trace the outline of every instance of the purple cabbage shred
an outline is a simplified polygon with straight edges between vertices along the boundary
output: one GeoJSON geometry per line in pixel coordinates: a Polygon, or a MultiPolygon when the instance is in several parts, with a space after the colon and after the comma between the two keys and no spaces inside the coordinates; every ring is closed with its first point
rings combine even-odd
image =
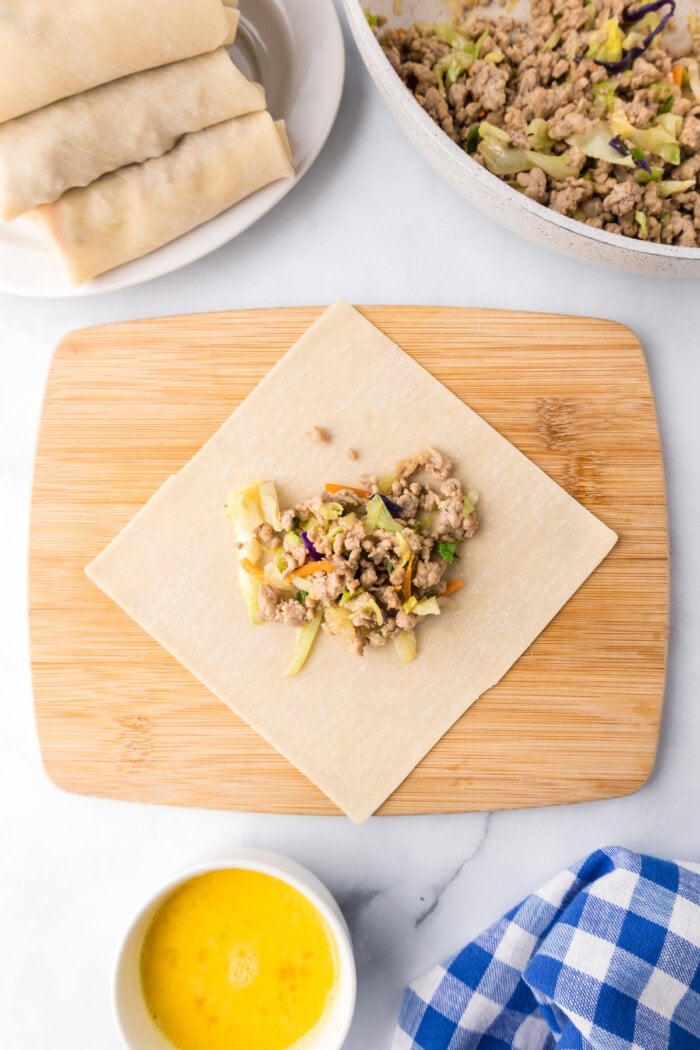
{"type": "Polygon", "coordinates": [[[636,8],[632,4],[625,7],[622,17],[622,22],[635,23],[641,20],[646,14],[668,8],[667,12],[661,19],[657,27],[649,32],[640,44],[626,52],[618,62],[610,62],[594,60],[612,74],[631,69],[635,60],[645,52],[655,38],[665,29],[675,12],[676,5],[675,0],[651,0],[653,1],[636,8]]]}
{"type": "Polygon", "coordinates": [[[390,513],[394,516],[401,516],[403,512],[403,508],[385,495],[380,494],[383,501],[390,513]]]}
{"type": "Polygon", "coordinates": [[[617,135],[610,139],[608,144],[621,155],[625,156],[629,154],[629,149],[624,143],[619,135],[617,135]]]}
{"type": "Polygon", "coordinates": [[[306,531],[301,531],[301,537],[308,554],[311,561],[318,561],[322,559],[322,555],[318,552],[309,538],[306,531]]]}
{"type": "Polygon", "coordinates": [[[619,153],[623,156],[631,155],[636,166],[651,175],[652,171],[650,164],[643,158],[635,156],[629,148],[623,141],[618,134],[609,140],[608,144],[619,153]]]}

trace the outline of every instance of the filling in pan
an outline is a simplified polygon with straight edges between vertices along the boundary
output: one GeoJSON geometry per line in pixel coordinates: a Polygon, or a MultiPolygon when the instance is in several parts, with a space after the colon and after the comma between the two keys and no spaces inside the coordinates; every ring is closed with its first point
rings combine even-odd
{"type": "Polygon", "coordinates": [[[488,170],[531,199],[598,229],[642,240],[693,247],[700,245],[700,196],[696,190],[700,161],[700,27],[692,15],[684,26],[674,26],[675,0],[656,0],[643,4],[621,0],[531,0],[526,22],[510,13],[511,4],[494,17],[473,11],[465,0],[453,0],[454,21],[442,24],[416,23],[407,30],[386,26],[383,18],[367,13],[387,58],[410,91],[450,138],[488,170]],[[673,45],[672,28],[685,33],[680,50],[673,45]]]}

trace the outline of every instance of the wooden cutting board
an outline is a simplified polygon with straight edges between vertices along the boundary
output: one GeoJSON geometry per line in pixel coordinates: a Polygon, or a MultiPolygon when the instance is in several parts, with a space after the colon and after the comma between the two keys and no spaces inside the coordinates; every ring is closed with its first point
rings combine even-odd
{"type": "MultiPolygon", "coordinates": [[[[29,568],[31,645],[36,714],[45,769],[56,784],[69,791],[157,803],[294,813],[334,813],[338,810],[320,791],[215,698],[87,579],[82,569],[124,525],[166,477],[181,467],[321,312],[321,307],[232,312],[140,321],[73,332],[58,345],[50,371],[38,444],[33,497],[29,568]]],[[[640,788],[653,766],[662,704],[667,630],[668,555],[663,471],[652,396],[641,347],[628,328],[603,320],[461,308],[371,307],[363,313],[620,535],[617,547],[501,682],[469,709],[383,806],[382,813],[425,813],[533,806],[619,796],[640,788]]],[[[349,395],[361,398],[362,376],[349,395]]]]}

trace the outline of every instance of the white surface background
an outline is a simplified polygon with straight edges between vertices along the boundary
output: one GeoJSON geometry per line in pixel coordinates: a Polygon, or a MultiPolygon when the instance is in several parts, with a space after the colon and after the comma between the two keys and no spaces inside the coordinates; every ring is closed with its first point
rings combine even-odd
{"type": "Polygon", "coordinates": [[[316,871],[338,897],[353,931],[359,974],[358,1008],[346,1050],[388,1048],[403,985],[468,939],[554,872],[595,847],[616,842],[648,852],[700,861],[700,486],[697,479],[700,456],[700,300],[695,282],[640,278],[576,263],[533,247],[479,215],[442,183],[393,124],[349,40],[348,75],[341,111],[328,145],[307,177],[272,213],[230,245],[178,273],[135,289],[82,301],[46,302],[0,297],[0,1008],[2,1050],[115,1050],[121,1045],[111,1017],[110,980],[114,949],[129,917],[150,890],[183,867],[225,855],[233,846],[254,845],[283,851],[316,871]],[[631,798],[550,809],[441,817],[374,818],[358,829],[343,818],[282,817],[172,809],[87,799],[58,792],[42,772],[33,718],[26,619],[26,556],[32,465],[43,387],[54,344],[70,328],[143,316],[258,306],[326,304],[340,296],[357,303],[420,303],[539,310],[614,318],[634,328],[645,347],[655,391],[667,471],[672,555],[672,618],[666,698],[658,761],[649,784],[631,798]]]}

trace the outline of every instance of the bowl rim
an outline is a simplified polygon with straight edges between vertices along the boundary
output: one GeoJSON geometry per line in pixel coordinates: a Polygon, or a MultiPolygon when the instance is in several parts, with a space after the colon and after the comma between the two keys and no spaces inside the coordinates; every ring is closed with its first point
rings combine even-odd
{"type": "Polygon", "coordinates": [[[362,0],[343,0],[344,5],[354,36],[371,72],[378,79],[384,80],[386,71],[390,71],[393,82],[388,81],[383,85],[394,101],[414,123],[418,123],[422,133],[454,163],[487,190],[510,205],[518,205],[537,220],[576,236],[605,246],[616,252],[628,252],[642,256],[655,256],[666,259],[700,262],[700,247],[689,247],[649,242],[597,229],[571,217],[563,215],[515,190],[501,179],[476,162],[441,129],[417,101],[412,93],[403,83],[387,59],[365,16],[362,0]]]}
{"type": "Polygon", "coordinates": [[[340,1050],[347,1036],[355,1011],[357,991],[357,974],[352,940],[347,925],[337,902],[326,886],[315,874],[298,862],[278,852],[250,847],[242,847],[228,852],[223,858],[190,866],[157,885],[132,914],[120,938],[114,958],[111,981],[111,996],[112,1010],[118,1032],[126,1048],[133,1046],[123,1026],[120,999],[120,981],[127,944],[140,923],[174,890],[191,879],[210,872],[233,869],[257,871],[277,878],[296,889],[314,905],[331,929],[339,956],[339,1001],[345,1004],[340,1017],[337,1041],[326,1050],[340,1050]]]}

